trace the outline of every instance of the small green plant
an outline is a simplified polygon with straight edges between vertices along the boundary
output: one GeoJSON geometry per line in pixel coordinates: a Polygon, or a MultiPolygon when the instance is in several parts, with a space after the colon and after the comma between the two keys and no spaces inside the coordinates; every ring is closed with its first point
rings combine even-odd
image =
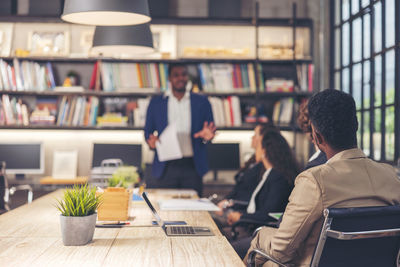
{"type": "Polygon", "coordinates": [[[96,196],[96,187],[91,188],[86,184],[82,186],[80,185],[74,185],[74,187],[65,191],[62,199],[57,201],[56,208],[60,211],[63,216],[86,216],[94,214],[101,201],[101,196],[96,196]]]}
{"type": "Polygon", "coordinates": [[[121,187],[126,188],[130,187],[134,184],[139,182],[139,175],[137,172],[137,168],[133,166],[121,166],[114,172],[112,176],[108,181],[108,186],[111,187],[121,187]]]}

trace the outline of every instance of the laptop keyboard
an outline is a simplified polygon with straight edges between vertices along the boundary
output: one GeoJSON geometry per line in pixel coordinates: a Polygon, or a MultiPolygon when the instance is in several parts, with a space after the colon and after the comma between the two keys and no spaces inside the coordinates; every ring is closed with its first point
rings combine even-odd
{"type": "Polygon", "coordinates": [[[169,226],[167,227],[171,229],[171,234],[178,235],[194,235],[195,233],[193,227],[189,226],[169,226]]]}

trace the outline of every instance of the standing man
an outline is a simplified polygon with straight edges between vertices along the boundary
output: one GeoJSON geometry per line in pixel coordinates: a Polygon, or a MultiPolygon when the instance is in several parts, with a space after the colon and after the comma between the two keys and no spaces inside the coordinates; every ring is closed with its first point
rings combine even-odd
{"type": "Polygon", "coordinates": [[[158,137],[168,125],[173,123],[176,125],[178,141],[183,158],[164,162],[160,162],[156,151],[152,168],[152,177],[146,181],[148,187],[163,188],[190,188],[196,190],[200,197],[202,193],[202,177],[208,170],[206,143],[214,138],[216,128],[213,122],[213,116],[210,104],[207,97],[192,93],[186,90],[186,86],[189,78],[187,68],[184,64],[178,63],[169,64],[169,79],[172,89],[163,94],[165,95],[153,97],[149,105],[146,116],[146,121],[144,130],[146,141],[151,149],[155,149],[156,144],[158,137]]]}

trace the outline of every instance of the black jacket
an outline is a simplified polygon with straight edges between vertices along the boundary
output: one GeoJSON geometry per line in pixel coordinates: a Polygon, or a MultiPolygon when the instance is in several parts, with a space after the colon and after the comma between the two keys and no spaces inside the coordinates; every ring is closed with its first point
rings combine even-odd
{"type": "MultiPolygon", "coordinates": [[[[235,179],[236,183],[233,189],[225,198],[228,199],[238,200],[247,202],[250,200],[252,193],[256,187],[264,170],[262,163],[256,163],[245,169],[239,172],[235,175],[235,179]]],[[[231,207],[236,210],[246,208],[241,205],[235,205],[231,207]]]]}
{"type": "Polygon", "coordinates": [[[291,192],[293,188],[287,181],[282,174],[274,169],[272,169],[264,184],[261,189],[257,194],[255,199],[256,205],[256,212],[252,214],[248,214],[246,211],[241,217],[241,219],[248,219],[266,222],[267,221],[276,221],[267,215],[271,212],[284,212],[285,208],[288,203],[288,199],[291,192]]]}
{"type": "Polygon", "coordinates": [[[324,152],[321,151],[317,158],[313,159],[315,160],[309,161],[306,165],[305,170],[306,170],[313,167],[321,165],[327,162],[327,158],[324,152]]]}

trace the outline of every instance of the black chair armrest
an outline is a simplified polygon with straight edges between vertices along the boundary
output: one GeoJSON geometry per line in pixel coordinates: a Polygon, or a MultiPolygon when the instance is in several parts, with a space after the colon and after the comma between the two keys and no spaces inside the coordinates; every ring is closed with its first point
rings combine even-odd
{"type": "Polygon", "coordinates": [[[17,186],[12,186],[9,190],[9,194],[12,195],[17,191],[21,191],[25,190],[28,191],[28,198],[27,200],[28,204],[32,202],[33,198],[33,191],[31,186],[29,185],[15,185],[17,186]]]}
{"type": "Polygon", "coordinates": [[[254,230],[255,229],[261,226],[267,226],[271,227],[278,228],[279,224],[279,222],[259,221],[260,220],[246,219],[240,219],[240,220],[233,224],[231,230],[231,235],[234,241],[235,240],[236,240],[238,233],[236,229],[238,227],[248,227],[250,224],[254,230]]]}
{"type": "Polygon", "coordinates": [[[256,263],[256,256],[258,255],[265,259],[273,262],[282,267],[289,267],[292,265],[290,264],[284,264],[275,259],[271,256],[267,254],[262,250],[258,249],[254,249],[249,253],[247,261],[247,267],[254,267],[256,263]]]}

